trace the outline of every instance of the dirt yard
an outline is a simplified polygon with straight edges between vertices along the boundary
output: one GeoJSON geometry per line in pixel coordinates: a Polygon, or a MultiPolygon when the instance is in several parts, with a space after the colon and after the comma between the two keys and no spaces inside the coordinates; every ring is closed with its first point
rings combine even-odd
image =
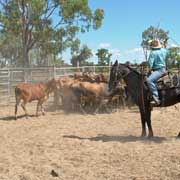
{"type": "MultiPolygon", "coordinates": [[[[25,118],[21,117],[16,121],[12,118],[14,111],[14,107],[1,107],[0,114],[0,180],[93,180],[180,180],[180,139],[175,138],[180,130],[180,104],[169,108],[155,109],[152,114],[152,121],[155,137],[150,140],[139,137],[141,132],[140,117],[136,108],[129,110],[124,110],[110,114],[89,115],[69,114],[65,114],[61,111],[49,112],[45,116],[25,118]]],[[[34,114],[35,107],[28,108],[30,114],[34,114]]],[[[22,115],[22,111],[20,111],[19,115],[22,115]]]]}

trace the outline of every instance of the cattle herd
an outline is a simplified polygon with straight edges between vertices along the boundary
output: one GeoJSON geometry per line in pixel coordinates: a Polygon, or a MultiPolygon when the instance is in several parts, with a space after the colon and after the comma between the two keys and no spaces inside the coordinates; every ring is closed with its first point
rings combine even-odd
{"type": "Polygon", "coordinates": [[[57,106],[61,102],[61,106],[65,112],[73,112],[90,113],[94,114],[100,112],[111,112],[115,108],[125,107],[127,101],[127,97],[126,88],[123,83],[119,83],[116,89],[112,92],[108,92],[108,74],[99,73],[99,74],[77,72],[70,76],[64,77],[54,78],[46,82],[34,84],[26,83],[22,83],[18,84],[15,88],[15,95],[16,99],[15,110],[15,119],[17,119],[17,115],[18,107],[20,104],[25,113],[26,117],[28,117],[28,113],[26,109],[26,104],[32,101],[37,100],[36,116],[39,116],[39,109],[44,116],[45,111],[43,105],[43,104],[49,97],[50,93],[54,93],[55,103],[57,106]]]}

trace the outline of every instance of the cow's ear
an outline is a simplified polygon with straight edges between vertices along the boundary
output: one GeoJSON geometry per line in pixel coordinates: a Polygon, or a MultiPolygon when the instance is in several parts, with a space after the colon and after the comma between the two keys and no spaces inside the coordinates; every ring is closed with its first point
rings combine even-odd
{"type": "Polygon", "coordinates": [[[118,66],[118,61],[116,60],[114,64],[114,66],[118,66]]]}

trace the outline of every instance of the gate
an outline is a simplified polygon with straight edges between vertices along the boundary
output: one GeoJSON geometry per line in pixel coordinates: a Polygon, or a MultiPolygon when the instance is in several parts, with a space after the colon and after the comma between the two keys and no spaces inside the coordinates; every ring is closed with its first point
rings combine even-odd
{"type": "Polygon", "coordinates": [[[9,104],[10,92],[10,73],[9,69],[1,69],[0,72],[0,105],[2,106],[7,105],[9,104]]]}

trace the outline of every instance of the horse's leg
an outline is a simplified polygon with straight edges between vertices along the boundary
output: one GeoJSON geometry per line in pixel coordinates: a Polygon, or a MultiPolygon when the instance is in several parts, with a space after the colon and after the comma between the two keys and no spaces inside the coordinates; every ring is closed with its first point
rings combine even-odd
{"type": "Polygon", "coordinates": [[[143,108],[144,107],[139,107],[140,111],[141,119],[142,130],[141,137],[145,137],[146,135],[146,114],[143,108]]]}
{"type": "Polygon", "coordinates": [[[149,102],[146,106],[146,121],[148,128],[149,132],[148,137],[153,137],[153,131],[151,123],[151,109],[150,104],[149,102]]]}

